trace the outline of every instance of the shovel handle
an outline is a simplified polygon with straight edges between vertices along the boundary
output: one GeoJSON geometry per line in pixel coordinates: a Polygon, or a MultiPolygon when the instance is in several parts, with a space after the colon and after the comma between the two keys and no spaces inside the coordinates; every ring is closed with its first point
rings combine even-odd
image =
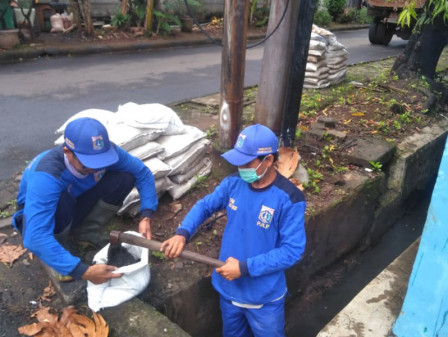
{"type": "MultiPolygon", "coordinates": [[[[111,244],[126,243],[138,246],[147,248],[153,251],[160,251],[161,244],[162,243],[154,240],[150,240],[134,235],[128,233],[124,233],[119,231],[110,231],[111,244]]],[[[206,264],[213,267],[220,267],[225,264],[222,261],[200,254],[186,250],[183,250],[180,256],[187,259],[201,263],[206,264]]]]}

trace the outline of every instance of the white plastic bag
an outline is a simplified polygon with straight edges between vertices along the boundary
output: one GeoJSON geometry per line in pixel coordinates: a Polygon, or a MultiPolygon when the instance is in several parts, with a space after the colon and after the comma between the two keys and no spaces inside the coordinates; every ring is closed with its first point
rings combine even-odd
{"type": "MultiPolygon", "coordinates": [[[[92,310],[96,312],[103,308],[115,306],[128,300],[140,294],[148,285],[150,281],[149,255],[149,249],[123,243],[122,246],[135,258],[140,258],[140,262],[118,268],[114,273],[123,274],[122,277],[112,279],[105,283],[96,285],[88,281],[87,289],[88,297],[88,305],[92,310]]],[[[98,264],[107,263],[107,255],[110,243],[99,251],[94,257],[93,262],[98,264]]],[[[137,236],[141,236],[138,232],[128,231],[126,233],[132,234],[137,236]]]]}
{"type": "Polygon", "coordinates": [[[170,135],[181,134],[186,131],[182,122],[175,112],[170,108],[164,105],[158,103],[146,104],[138,104],[131,102],[119,106],[118,109],[117,114],[125,124],[144,130],[151,129],[160,131],[164,135],[170,135]]]}

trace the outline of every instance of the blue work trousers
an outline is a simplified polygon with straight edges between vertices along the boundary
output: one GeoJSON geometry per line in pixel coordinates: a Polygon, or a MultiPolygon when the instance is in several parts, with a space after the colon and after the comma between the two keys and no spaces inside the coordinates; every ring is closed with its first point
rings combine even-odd
{"type": "Polygon", "coordinates": [[[55,234],[61,233],[69,224],[73,228],[80,224],[100,199],[109,205],[121,206],[125,198],[135,185],[135,179],[132,174],[125,172],[108,171],[95,186],[81,195],[76,199],[66,191],[63,192],[59,200],[55,216],[55,234]]]}
{"type": "Polygon", "coordinates": [[[264,304],[262,308],[254,309],[243,308],[235,305],[230,301],[220,296],[220,305],[223,323],[223,337],[285,337],[284,330],[285,323],[284,316],[284,308],[285,298],[264,304]]]}

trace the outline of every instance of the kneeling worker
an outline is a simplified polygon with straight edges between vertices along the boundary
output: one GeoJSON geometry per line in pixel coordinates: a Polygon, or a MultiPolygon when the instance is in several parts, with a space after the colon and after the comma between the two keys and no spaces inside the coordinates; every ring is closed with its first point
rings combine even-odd
{"type": "Polygon", "coordinates": [[[151,238],[150,220],[158,204],[153,174],[142,161],[132,156],[109,140],[106,128],[97,120],[90,118],[80,118],[68,123],[64,133],[64,144],[53,149],[45,151],[34,158],[25,169],[20,183],[17,200],[18,211],[13,215],[13,226],[22,233],[24,246],[32,252],[51,269],[53,277],[61,281],[76,279],[84,279],[96,284],[105,282],[112,278],[117,278],[122,275],[112,273],[117,267],[103,264],[87,266],[65,248],[70,232],[78,230],[89,239],[97,237],[101,227],[107,225],[119,209],[132,188],[136,185],[141,199],[139,230],[147,239],[151,238]]]}

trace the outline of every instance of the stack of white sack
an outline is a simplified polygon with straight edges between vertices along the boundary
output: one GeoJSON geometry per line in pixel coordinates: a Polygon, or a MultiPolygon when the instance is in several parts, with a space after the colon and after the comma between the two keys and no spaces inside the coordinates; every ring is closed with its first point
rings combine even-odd
{"type": "Polygon", "coordinates": [[[345,63],[348,53],[344,45],[338,42],[335,35],[329,31],[313,25],[307,61],[304,83],[304,88],[322,88],[327,87],[332,84],[336,84],[342,81],[345,77],[347,69],[345,63]]]}
{"type": "MultiPolygon", "coordinates": [[[[184,125],[175,112],[169,107],[159,104],[143,104],[128,103],[119,106],[117,112],[98,109],[90,109],[79,112],[68,119],[55,133],[60,136],[55,142],[56,146],[64,143],[63,133],[67,124],[72,120],[83,117],[88,117],[96,119],[102,123],[108,131],[110,140],[134,156],[142,160],[154,175],[157,194],[159,198],[166,192],[175,200],[187,193],[201,177],[207,176],[211,171],[211,160],[207,157],[210,141],[206,139],[206,133],[193,126],[184,125]]],[[[118,214],[128,214],[134,217],[138,212],[140,204],[140,195],[135,187],[126,198],[118,214]]]]}

